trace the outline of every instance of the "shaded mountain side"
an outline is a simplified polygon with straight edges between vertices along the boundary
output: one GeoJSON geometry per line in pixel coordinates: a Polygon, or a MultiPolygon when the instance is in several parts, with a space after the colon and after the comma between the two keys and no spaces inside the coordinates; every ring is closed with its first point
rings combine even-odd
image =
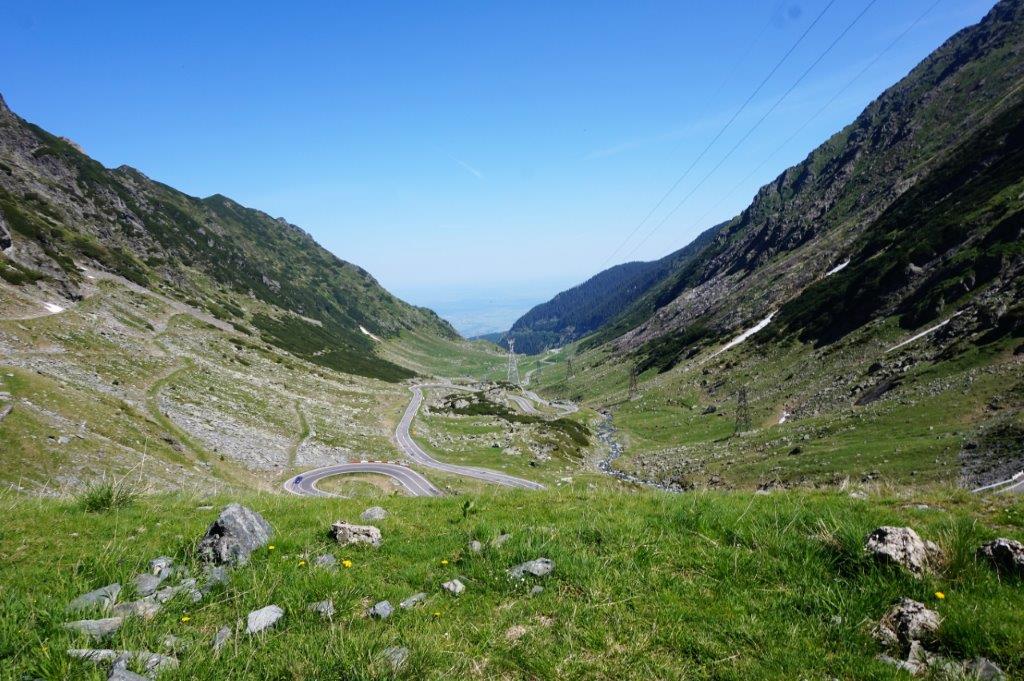
{"type": "MultiPolygon", "coordinates": [[[[853,257],[851,266],[816,285],[821,292],[861,271],[858,259],[868,258],[865,247],[884,248],[893,223],[882,216],[902,198],[920,212],[942,197],[935,192],[952,191],[964,177],[981,172],[997,152],[971,160],[968,140],[988,139],[994,144],[1017,145],[1017,137],[1007,127],[1019,110],[1024,82],[1024,2],[1003,0],[978,24],[958,32],[901,80],[872,102],[857,119],[759,191],[748,208],[720,229],[702,253],[678,266],[589,341],[590,345],[611,340],[619,352],[639,353],[647,366],[671,367],[693,344],[706,343],[750,326],[825,277],[827,272],[853,257]]],[[[909,257],[915,267],[922,267],[953,247],[974,243],[988,227],[970,220],[989,203],[980,193],[944,202],[940,237],[919,218],[916,232],[903,225],[900,238],[920,240],[922,250],[909,257]]],[[[823,309],[816,305],[802,316],[789,307],[782,319],[805,338],[827,341],[823,328],[834,320],[842,330],[895,306],[884,298],[900,286],[895,278],[865,294],[846,289],[843,310],[860,307],[856,315],[834,314],[810,320],[823,309]]],[[[909,305],[915,313],[904,316],[904,324],[922,323],[935,315],[940,295],[921,293],[909,305]]],[[[1012,276],[1005,253],[998,266],[982,263],[985,277],[1012,276]]],[[[964,274],[975,252],[967,248],[957,261],[964,274]]],[[[1010,182],[1010,176],[989,174],[991,183],[1010,182]]],[[[942,273],[935,284],[949,284],[942,273]]]]}
{"type": "Polygon", "coordinates": [[[713,238],[722,225],[717,225],[698,235],[690,244],[656,261],[623,263],[603,271],[581,284],[558,294],[548,302],[536,306],[519,318],[502,338],[514,337],[517,351],[533,354],[574,341],[596,331],[633,304],[636,300],[670,273],[696,256],[713,238]]]}
{"type": "Polygon", "coordinates": [[[204,199],[189,196],[125,166],[108,170],[68,141],[20,119],[0,100],[0,274],[8,283],[45,285],[72,299],[78,297],[82,277],[77,264],[96,266],[201,307],[241,328],[257,327],[265,340],[317,363],[346,372],[395,380],[411,375],[410,371],[376,356],[373,340],[360,327],[380,337],[394,337],[404,330],[424,330],[445,338],[457,338],[455,331],[431,311],[406,304],[383,289],[368,272],[329,253],[300,228],[217,194],[204,199]],[[239,296],[274,306],[279,312],[246,316],[238,303],[239,296]]]}

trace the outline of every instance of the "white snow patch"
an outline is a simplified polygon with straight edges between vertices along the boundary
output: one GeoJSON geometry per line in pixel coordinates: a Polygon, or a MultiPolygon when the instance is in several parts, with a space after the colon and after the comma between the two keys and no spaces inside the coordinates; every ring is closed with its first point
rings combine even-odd
{"type": "Polygon", "coordinates": [[[962,310],[956,312],[950,317],[936,325],[925,330],[893,346],[886,351],[887,353],[893,351],[925,336],[945,326],[954,318],[960,315],[963,311],[962,310]]]}
{"type": "Polygon", "coordinates": [[[837,265],[825,273],[825,277],[830,276],[840,271],[846,267],[850,264],[850,258],[837,265]]]}
{"type": "Polygon", "coordinates": [[[784,410],[781,415],[780,420],[779,418],[778,424],[784,424],[788,419],[791,414],[790,413],[790,412],[784,410]]]}
{"type": "Polygon", "coordinates": [[[43,303],[43,305],[47,311],[54,314],[62,312],[66,309],[59,305],[52,303],[46,302],[48,303],[43,303]]]}
{"type": "Polygon", "coordinates": [[[746,330],[709,356],[708,359],[711,359],[740,344],[750,337],[766,327],[770,323],[776,313],[773,312],[763,319],[754,326],[746,330]]]}
{"type": "Polygon", "coordinates": [[[359,324],[359,328],[362,333],[368,336],[374,340],[374,341],[381,342],[381,339],[372,333],[363,326],[359,324]]]}

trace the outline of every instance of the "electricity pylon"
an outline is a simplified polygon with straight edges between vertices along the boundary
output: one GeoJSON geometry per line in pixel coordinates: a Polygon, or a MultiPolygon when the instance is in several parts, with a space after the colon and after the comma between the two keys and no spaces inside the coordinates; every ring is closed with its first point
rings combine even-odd
{"type": "Polygon", "coordinates": [[[748,431],[752,428],[747,396],[747,391],[745,387],[741,387],[737,393],[737,408],[734,434],[748,431]]]}
{"type": "Polygon", "coordinates": [[[638,369],[636,364],[633,364],[630,369],[629,382],[628,399],[631,400],[636,397],[638,390],[637,380],[638,378],[638,369]]]}
{"type": "Polygon", "coordinates": [[[516,355],[514,349],[514,338],[509,338],[507,342],[509,348],[507,374],[507,382],[514,385],[520,385],[520,380],[516,355]]]}

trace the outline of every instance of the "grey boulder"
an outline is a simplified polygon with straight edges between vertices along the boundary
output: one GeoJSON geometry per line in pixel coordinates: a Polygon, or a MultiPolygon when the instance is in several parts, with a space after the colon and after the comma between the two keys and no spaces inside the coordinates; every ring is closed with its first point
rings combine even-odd
{"type": "Polygon", "coordinates": [[[141,666],[149,673],[159,672],[169,669],[177,668],[179,663],[176,658],[145,651],[130,651],[106,649],[68,649],[68,655],[75,658],[96,663],[112,663],[114,668],[126,669],[128,663],[133,662],[141,666]]]}
{"type": "Polygon", "coordinates": [[[442,584],[442,588],[451,595],[457,596],[462,594],[465,590],[465,585],[458,579],[454,579],[442,584]]]}
{"type": "Polygon", "coordinates": [[[252,634],[258,633],[272,627],[284,614],[283,609],[276,605],[270,605],[263,608],[250,612],[247,617],[247,633],[252,634]]]}
{"type": "Polygon", "coordinates": [[[392,614],[393,609],[389,601],[384,600],[377,603],[367,610],[367,614],[374,619],[380,619],[382,620],[387,618],[392,614]]]}
{"type": "Polygon", "coordinates": [[[403,609],[410,609],[422,603],[427,598],[427,594],[423,592],[418,592],[401,601],[399,607],[403,609]]]}
{"type": "Polygon", "coordinates": [[[148,596],[154,593],[159,587],[164,577],[152,574],[145,573],[137,574],[134,580],[136,592],[141,596],[148,596]]]}
{"type": "Polygon", "coordinates": [[[1016,540],[1000,538],[983,544],[977,551],[977,557],[987,562],[1000,573],[1024,577],[1024,544],[1016,540]]]}
{"type": "Polygon", "coordinates": [[[319,614],[324,619],[331,619],[335,612],[333,601],[330,598],[322,601],[311,603],[308,607],[309,611],[319,614]]]}
{"type": "Polygon", "coordinates": [[[538,558],[533,560],[522,563],[512,568],[508,572],[510,577],[516,579],[522,579],[528,574],[537,577],[542,577],[551,573],[554,569],[555,565],[552,560],[545,558],[538,558]]]}
{"type": "Polygon", "coordinates": [[[393,671],[399,671],[405,664],[409,655],[409,648],[393,646],[384,649],[383,655],[388,664],[393,671]]]}
{"type": "Polygon", "coordinates": [[[351,524],[342,521],[338,521],[332,524],[331,531],[331,535],[340,545],[363,544],[367,544],[374,547],[378,547],[381,542],[381,532],[377,527],[351,524]]]}
{"type": "Polygon", "coordinates": [[[382,520],[388,517],[388,513],[384,508],[377,506],[376,506],[365,509],[361,515],[361,519],[365,521],[377,521],[382,520]]]}
{"type": "Polygon", "coordinates": [[[173,558],[166,556],[160,556],[149,561],[149,568],[152,575],[164,577],[168,576],[170,569],[174,563],[173,558]]]}
{"type": "Polygon", "coordinates": [[[313,564],[316,567],[328,569],[334,569],[337,565],[337,559],[332,554],[323,554],[314,559],[313,564]]]}
{"type": "Polygon", "coordinates": [[[865,546],[866,551],[880,562],[898,565],[906,569],[912,574],[919,577],[925,573],[941,556],[940,550],[933,542],[925,541],[910,527],[898,527],[884,526],[876,529],[868,536],[865,546]]]}
{"type": "Polygon", "coordinates": [[[905,651],[909,650],[913,642],[930,641],[934,638],[941,624],[941,616],[936,612],[929,609],[923,604],[908,598],[903,598],[886,612],[875,631],[876,638],[885,645],[905,651]]]}
{"type": "Polygon", "coordinates": [[[102,619],[88,620],[81,620],[70,622],[64,624],[65,628],[85,634],[94,639],[102,639],[110,636],[118,630],[123,622],[123,617],[111,617],[102,619]]]}
{"type": "Polygon", "coordinates": [[[118,604],[112,610],[113,615],[119,617],[138,617],[145,620],[151,619],[157,615],[163,606],[152,597],[148,597],[137,600],[118,604]]]}
{"type": "Polygon", "coordinates": [[[198,545],[197,552],[201,560],[208,563],[221,564],[245,564],[253,551],[267,544],[274,531],[260,514],[238,504],[231,504],[223,509],[219,516],[210,526],[198,545]]]}
{"type": "Polygon", "coordinates": [[[232,633],[231,629],[225,626],[219,629],[214,636],[212,643],[212,647],[215,652],[221,650],[231,637],[232,633]]]}
{"type": "Polygon", "coordinates": [[[118,583],[114,583],[89,592],[78,597],[71,601],[67,607],[68,611],[76,611],[87,610],[93,608],[98,608],[104,610],[109,610],[116,601],[122,586],[118,583]]]}

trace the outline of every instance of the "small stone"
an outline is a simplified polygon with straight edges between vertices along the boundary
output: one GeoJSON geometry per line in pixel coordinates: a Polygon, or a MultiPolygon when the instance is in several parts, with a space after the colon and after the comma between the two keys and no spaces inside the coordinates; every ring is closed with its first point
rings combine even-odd
{"type": "Polygon", "coordinates": [[[309,611],[320,614],[323,619],[331,619],[335,611],[334,605],[332,599],[328,599],[313,603],[308,606],[309,611]]]}
{"type": "Polygon", "coordinates": [[[506,640],[512,643],[516,642],[526,634],[528,630],[524,625],[514,625],[508,628],[505,633],[506,640]]]}
{"type": "Polygon", "coordinates": [[[173,634],[167,634],[162,641],[162,646],[166,651],[173,652],[177,650],[181,643],[181,639],[173,634]]]}
{"type": "Polygon", "coordinates": [[[174,561],[173,558],[166,556],[160,556],[149,561],[149,568],[152,575],[157,576],[163,575],[165,578],[167,573],[173,565],[174,561]]]}
{"type": "Polygon", "coordinates": [[[162,577],[151,574],[142,573],[137,575],[134,580],[136,592],[141,596],[149,596],[155,592],[163,580],[162,577]]]}
{"type": "Polygon", "coordinates": [[[522,579],[528,574],[537,577],[542,577],[551,573],[556,565],[552,560],[545,558],[538,558],[518,565],[512,568],[508,572],[510,577],[516,579],[522,579]]]}
{"type": "Polygon", "coordinates": [[[423,592],[418,592],[400,602],[399,607],[403,609],[410,609],[423,602],[427,598],[427,594],[423,592]]]}
{"type": "Polygon", "coordinates": [[[458,579],[454,579],[443,583],[442,588],[452,595],[457,596],[461,594],[465,591],[465,585],[458,579]]]}
{"type": "Polygon", "coordinates": [[[112,617],[103,619],[87,620],[81,620],[65,623],[64,627],[87,635],[94,639],[103,639],[113,634],[119,629],[123,622],[123,617],[112,617]]]}
{"type": "Polygon", "coordinates": [[[536,585],[531,588],[530,593],[531,597],[534,597],[540,594],[544,591],[544,586],[536,585]]]}
{"type": "Polygon", "coordinates": [[[511,539],[511,534],[506,533],[502,533],[492,541],[492,546],[496,548],[500,547],[504,544],[511,539]]]}
{"type": "Polygon", "coordinates": [[[316,567],[328,569],[336,568],[337,564],[337,560],[335,556],[328,554],[323,554],[314,559],[313,564],[316,567]]]}
{"type": "Polygon", "coordinates": [[[409,648],[392,646],[384,649],[383,654],[389,665],[393,671],[399,671],[405,664],[410,653],[409,648]]]}
{"type": "Polygon", "coordinates": [[[471,553],[478,554],[482,553],[483,549],[482,543],[476,540],[474,540],[469,542],[468,549],[471,553]]]}
{"type": "Polygon", "coordinates": [[[382,520],[388,517],[388,513],[384,508],[377,506],[376,506],[365,509],[361,515],[361,519],[365,521],[377,521],[382,520]]]}
{"type": "Polygon", "coordinates": [[[263,608],[250,612],[247,618],[247,633],[254,634],[262,631],[274,625],[284,614],[283,609],[276,605],[270,605],[263,608]]]}
{"type": "Polygon", "coordinates": [[[885,645],[905,651],[909,651],[913,642],[928,641],[933,639],[941,623],[941,618],[938,613],[929,609],[923,604],[908,598],[901,598],[883,617],[875,631],[875,637],[885,645]]]}
{"type": "Polygon", "coordinates": [[[1004,538],[1000,538],[983,544],[977,551],[977,557],[987,562],[1000,573],[1024,577],[1024,544],[1015,540],[1004,538]]]}
{"type": "Polygon", "coordinates": [[[141,666],[149,673],[157,672],[178,667],[179,663],[176,658],[145,651],[120,651],[109,649],[67,649],[68,656],[98,664],[111,663],[114,669],[126,670],[129,663],[133,662],[141,666]]]}
{"type": "Polygon", "coordinates": [[[857,500],[868,500],[868,495],[866,492],[857,490],[859,491],[850,492],[849,497],[857,500]]]}
{"type": "Polygon", "coordinates": [[[112,668],[107,678],[107,681],[148,681],[147,677],[141,675],[126,669],[118,667],[119,668],[112,668]]]}
{"type": "Polygon", "coordinates": [[[381,531],[376,527],[350,524],[342,521],[337,521],[332,525],[331,532],[332,537],[341,545],[362,544],[368,544],[374,547],[378,547],[381,542],[381,531]]]}
{"type": "Polygon", "coordinates": [[[867,538],[865,549],[879,561],[898,565],[904,567],[912,574],[919,577],[927,571],[932,563],[936,562],[940,556],[940,551],[934,543],[925,541],[910,527],[895,527],[883,526],[873,531],[867,538]]]}
{"type": "Polygon", "coordinates": [[[100,588],[82,595],[71,601],[67,607],[68,611],[76,611],[87,610],[93,608],[98,608],[102,610],[109,610],[116,601],[121,590],[121,586],[118,582],[100,588]]]}
{"type": "Polygon", "coordinates": [[[228,641],[231,638],[232,632],[230,628],[225,626],[219,629],[216,633],[213,639],[212,646],[215,652],[220,650],[228,641]]]}
{"type": "Polygon", "coordinates": [[[267,544],[273,532],[271,527],[260,514],[238,504],[231,504],[225,507],[217,519],[210,526],[198,545],[197,552],[203,562],[218,564],[243,564],[247,562],[250,555],[253,551],[267,544]]]}
{"type": "Polygon", "coordinates": [[[381,601],[372,606],[367,612],[368,616],[374,619],[387,619],[392,614],[393,610],[390,602],[385,600],[386,601],[381,601]]]}
{"type": "Polygon", "coordinates": [[[964,671],[969,678],[981,681],[1004,681],[1007,677],[1000,667],[990,660],[986,658],[977,658],[964,663],[964,671]]]}
{"type": "Polygon", "coordinates": [[[138,617],[145,620],[149,620],[156,616],[162,608],[161,604],[151,597],[123,603],[116,605],[112,610],[113,615],[119,617],[138,617]]]}

